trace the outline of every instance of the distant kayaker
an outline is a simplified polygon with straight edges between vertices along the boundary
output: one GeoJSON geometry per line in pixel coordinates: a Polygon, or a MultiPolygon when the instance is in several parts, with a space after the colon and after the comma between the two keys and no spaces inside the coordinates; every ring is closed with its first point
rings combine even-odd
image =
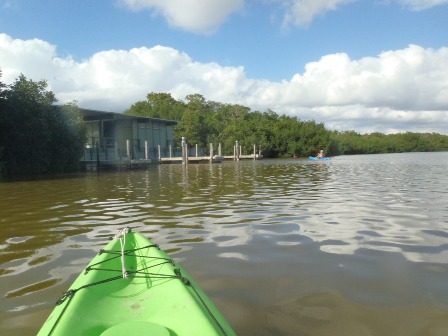
{"type": "Polygon", "coordinates": [[[321,158],[325,157],[325,154],[323,150],[319,150],[321,151],[317,154],[316,158],[317,156],[317,158],[321,158]]]}

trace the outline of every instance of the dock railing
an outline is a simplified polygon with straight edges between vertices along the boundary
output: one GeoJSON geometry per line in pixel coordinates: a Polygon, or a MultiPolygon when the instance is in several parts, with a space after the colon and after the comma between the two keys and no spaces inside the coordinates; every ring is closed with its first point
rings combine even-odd
{"type": "MultiPolygon", "coordinates": [[[[210,142],[208,154],[204,148],[199,148],[197,144],[190,148],[189,148],[185,138],[182,138],[181,147],[181,156],[179,157],[174,156],[164,157],[160,154],[158,155],[159,163],[181,163],[185,164],[189,163],[208,162],[221,162],[224,160],[232,160],[237,161],[250,159],[255,160],[259,160],[263,158],[260,145],[257,152],[257,146],[253,144],[253,153],[244,155],[242,150],[242,146],[236,140],[233,150],[233,155],[222,155],[222,143],[218,144],[217,154],[213,143],[210,142]]],[[[170,148],[170,153],[172,152],[170,148]]]]}
{"type": "Polygon", "coordinates": [[[90,164],[94,164],[97,168],[101,165],[125,165],[157,163],[180,163],[184,164],[191,163],[208,162],[212,163],[221,162],[224,160],[232,160],[236,161],[249,159],[256,160],[263,159],[260,146],[257,154],[257,146],[253,144],[253,153],[244,155],[242,147],[237,140],[233,147],[233,155],[223,155],[222,145],[219,143],[216,149],[213,143],[210,143],[208,150],[201,148],[197,144],[189,148],[186,139],[182,137],[181,147],[174,148],[170,145],[162,147],[160,144],[150,148],[148,141],[140,141],[139,139],[125,140],[124,146],[119,146],[119,144],[114,138],[103,138],[101,142],[96,138],[92,138],[89,144],[85,149],[84,155],[81,161],[90,164]]]}

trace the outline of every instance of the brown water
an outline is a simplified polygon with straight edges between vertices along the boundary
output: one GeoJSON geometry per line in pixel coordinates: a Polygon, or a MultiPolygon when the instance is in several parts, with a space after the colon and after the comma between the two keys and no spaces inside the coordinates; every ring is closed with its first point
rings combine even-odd
{"type": "Polygon", "coordinates": [[[56,301],[94,255],[120,227],[131,226],[150,237],[184,266],[215,302],[239,335],[358,335],[448,335],[448,153],[417,153],[343,157],[338,157],[328,162],[313,162],[306,160],[276,160],[229,162],[218,164],[156,166],[146,171],[102,173],[92,173],[60,179],[4,183],[0,184],[0,335],[35,335],[56,301]]]}

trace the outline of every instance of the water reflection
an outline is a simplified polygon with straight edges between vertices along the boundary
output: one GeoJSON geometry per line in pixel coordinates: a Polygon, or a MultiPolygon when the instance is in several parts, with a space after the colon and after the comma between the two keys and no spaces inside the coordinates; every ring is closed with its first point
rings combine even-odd
{"type": "Polygon", "coordinates": [[[33,335],[47,315],[53,303],[94,255],[121,226],[132,226],[152,238],[184,265],[211,296],[241,335],[308,335],[344,335],[348,334],[401,335],[393,318],[413,320],[416,332],[436,333],[448,326],[438,318],[448,319],[448,269],[446,264],[448,247],[448,197],[446,189],[448,153],[424,154],[413,154],[340,157],[324,162],[311,162],[307,160],[276,160],[229,162],[219,164],[154,166],[147,171],[96,173],[56,180],[17,182],[0,184],[0,299],[4,308],[0,313],[0,329],[10,335],[33,335]]]}
{"type": "Polygon", "coordinates": [[[369,160],[369,157],[362,157],[357,160],[352,158],[347,162],[331,166],[331,176],[327,186],[318,197],[323,210],[313,216],[318,222],[331,224],[325,227],[325,232],[307,232],[308,235],[317,241],[322,241],[329,236],[346,243],[342,246],[329,244],[323,247],[323,251],[350,254],[360,248],[366,247],[379,250],[401,252],[407,258],[413,261],[445,262],[446,258],[446,241],[444,236],[429,237],[425,232],[426,227],[436,228],[436,232],[444,232],[443,223],[446,223],[446,208],[447,192],[438,181],[446,179],[446,172],[437,167],[434,171],[427,165],[398,162],[395,166],[387,160],[361,163],[362,158],[369,160]],[[363,234],[373,230],[374,234],[363,234]]]}

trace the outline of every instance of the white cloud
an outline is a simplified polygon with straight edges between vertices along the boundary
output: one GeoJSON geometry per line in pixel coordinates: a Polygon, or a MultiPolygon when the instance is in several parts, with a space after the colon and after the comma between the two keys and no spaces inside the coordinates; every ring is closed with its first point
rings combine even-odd
{"type": "Polygon", "coordinates": [[[38,39],[28,40],[26,41],[12,38],[5,34],[0,34],[1,65],[3,74],[3,80],[8,81],[14,77],[21,73],[27,74],[30,76],[41,74],[53,67],[48,63],[48,57],[55,54],[56,48],[48,43],[38,39]]]}
{"type": "Polygon", "coordinates": [[[307,64],[303,73],[295,74],[289,81],[275,82],[247,78],[243,67],[227,67],[214,63],[200,63],[193,60],[186,54],[171,48],[160,46],[127,50],[110,50],[97,53],[88,59],[80,62],[68,57],[62,58],[57,56],[55,47],[42,40],[19,40],[0,33],[0,52],[2,59],[3,82],[11,84],[20,73],[34,80],[46,79],[61,103],[76,100],[81,107],[120,112],[146,97],[148,92],[169,92],[177,99],[184,99],[187,94],[200,93],[208,100],[246,105],[255,110],[265,111],[269,108],[280,114],[294,115],[303,120],[313,120],[326,123],[327,127],[342,130],[355,130],[359,132],[430,131],[448,134],[448,48],[428,49],[413,45],[401,50],[387,51],[375,57],[369,57],[353,60],[344,53],[327,55],[316,61],[307,64]]]}
{"type": "Polygon", "coordinates": [[[448,107],[447,82],[448,69],[444,69],[448,64],[448,48],[442,48],[438,50],[427,49],[411,44],[407,49],[384,52],[376,57],[368,57],[357,60],[352,60],[345,54],[333,54],[322,57],[319,61],[307,64],[304,75],[296,74],[290,83],[307,88],[313,95],[317,92],[318,96],[309,102],[314,106],[318,104],[317,98],[322,105],[340,106],[356,103],[369,107],[376,106],[385,106],[397,109],[419,110],[426,108],[433,109],[444,108],[448,107]]]}
{"type": "MultiPolygon", "coordinates": [[[[271,0],[281,4],[285,10],[285,14],[283,20],[283,25],[286,26],[292,25],[301,26],[307,26],[311,24],[317,16],[322,15],[329,11],[337,10],[340,6],[358,1],[360,0],[271,0]]],[[[427,9],[441,5],[448,4],[448,0],[394,0],[397,2],[402,4],[409,9],[418,11],[427,9]]]]}
{"type": "MultiPolygon", "coordinates": [[[[121,5],[135,11],[147,10],[151,11],[153,15],[159,15],[165,18],[171,26],[190,32],[208,34],[215,32],[229,16],[235,13],[243,11],[246,0],[138,0],[115,0],[121,5]]],[[[360,0],[263,0],[267,3],[278,3],[284,10],[283,24],[285,27],[290,25],[303,26],[309,26],[317,16],[322,15],[329,11],[337,10],[340,6],[358,1],[360,0]]],[[[423,10],[444,4],[448,4],[448,0],[394,0],[412,10],[423,10]]],[[[263,1],[260,1],[257,5],[262,7],[263,1]]]]}
{"type": "Polygon", "coordinates": [[[300,26],[307,26],[313,21],[316,16],[321,15],[328,11],[335,10],[338,6],[352,2],[357,0],[281,0],[286,9],[286,11],[283,22],[285,26],[292,24],[300,26]]]}
{"type": "Polygon", "coordinates": [[[134,10],[150,9],[156,15],[161,15],[168,21],[170,25],[187,31],[199,33],[212,33],[233,13],[241,11],[244,6],[244,0],[152,0],[117,0],[122,4],[134,10]]]}
{"type": "Polygon", "coordinates": [[[400,3],[411,9],[416,11],[428,9],[433,7],[441,5],[448,4],[448,0],[396,0],[400,3]]]}
{"type": "Polygon", "coordinates": [[[338,129],[355,129],[369,132],[373,131],[390,132],[398,130],[434,131],[448,133],[446,126],[448,122],[448,48],[435,49],[425,49],[411,44],[407,49],[385,52],[376,57],[368,57],[353,61],[345,54],[333,54],[322,57],[319,61],[307,64],[304,74],[295,74],[291,80],[280,83],[269,83],[264,87],[258,86],[257,94],[251,96],[252,107],[257,104],[256,99],[263,104],[270,105],[273,110],[307,119],[314,119],[326,122],[327,126],[338,129]]]}

